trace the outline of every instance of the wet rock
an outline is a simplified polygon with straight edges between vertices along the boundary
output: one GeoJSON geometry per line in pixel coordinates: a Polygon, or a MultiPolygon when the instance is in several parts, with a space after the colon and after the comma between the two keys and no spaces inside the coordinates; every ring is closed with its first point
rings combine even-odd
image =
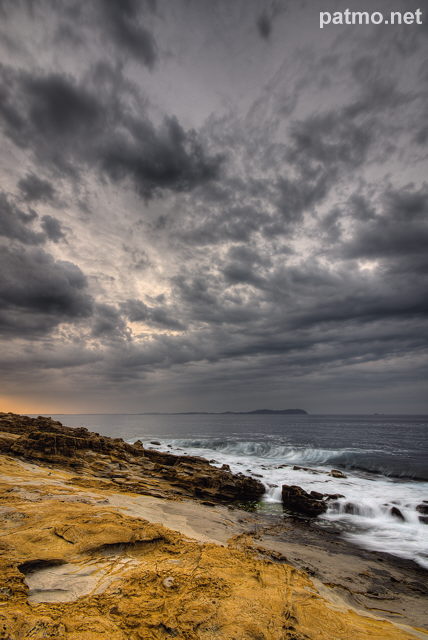
{"type": "Polygon", "coordinates": [[[324,494],[326,500],[337,500],[345,497],[344,495],[336,493],[337,494],[324,494]]]}
{"type": "Polygon", "coordinates": [[[390,509],[390,513],[393,517],[402,521],[405,521],[405,519],[402,513],[398,507],[394,506],[390,509]]]}
{"type": "MultiPolygon", "coordinates": [[[[293,468],[293,470],[300,470],[305,471],[312,474],[318,474],[325,473],[311,468],[303,467],[298,465],[294,465],[293,468]]],[[[286,466],[290,466],[288,465],[283,465],[286,466]]]]}
{"type": "Polygon", "coordinates": [[[324,494],[320,493],[321,492],[313,491],[313,489],[310,493],[310,496],[316,500],[321,500],[324,498],[324,494]]]}
{"type": "Polygon", "coordinates": [[[339,470],[333,469],[327,474],[335,478],[347,478],[347,476],[342,472],[339,470]]]}
{"type": "Polygon", "coordinates": [[[293,512],[313,517],[317,516],[326,511],[327,507],[324,501],[314,498],[299,486],[282,485],[282,501],[285,508],[293,512]]]}
{"type": "Polygon", "coordinates": [[[358,507],[354,504],[349,502],[350,503],[346,503],[344,507],[344,512],[347,514],[354,515],[359,513],[359,511],[358,507]]]}
{"type": "Polygon", "coordinates": [[[152,441],[149,443],[156,446],[160,446],[162,444],[158,441],[152,441]]]}
{"type": "Polygon", "coordinates": [[[428,524],[428,516],[419,516],[419,521],[424,524],[428,524]]]}
{"type": "Polygon", "coordinates": [[[428,502],[427,504],[425,500],[424,502],[416,506],[416,511],[424,515],[428,515],[428,502]]]}

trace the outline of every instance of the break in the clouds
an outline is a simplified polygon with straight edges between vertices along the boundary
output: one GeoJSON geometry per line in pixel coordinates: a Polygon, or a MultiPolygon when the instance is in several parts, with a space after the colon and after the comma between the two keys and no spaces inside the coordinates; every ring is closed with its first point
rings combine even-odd
{"type": "MultiPolygon", "coordinates": [[[[0,169],[2,177],[0,197],[0,366],[5,408],[27,407],[37,411],[133,411],[216,410],[298,406],[314,412],[377,411],[425,412],[428,260],[427,107],[428,93],[426,12],[423,25],[335,26],[319,30],[319,6],[290,0],[115,1],[17,1],[0,5],[0,169]]],[[[412,10],[408,2],[381,0],[377,10],[412,10]]]]}

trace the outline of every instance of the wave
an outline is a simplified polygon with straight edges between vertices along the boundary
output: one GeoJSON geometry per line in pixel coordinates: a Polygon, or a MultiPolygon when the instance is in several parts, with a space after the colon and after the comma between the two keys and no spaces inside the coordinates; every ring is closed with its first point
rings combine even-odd
{"type": "Polygon", "coordinates": [[[284,437],[264,437],[258,434],[244,440],[233,434],[229,437],[203,437],[180,439],[166,439],[152,446],[161,449],[167,447],[169,451],[181,454],[200,455],[220,466],[225,463],[235,472],[243,472],[257,477],[267,487],[260,509],[272,509],[275,514],[277,506],[282,504],[281,490],[283,484],[295,484],[308,491],[314,490],[322,493],[341,494],[338,498],[328,502],[327,512],[319,517],[319,525],[330,523],[356,544],[365,548],[385,551],[397,556],[411,559],[428,569],[426,537],[428,527],[417,508],[426,498],[426,488],[420,483],[404,480],[409,476],[413,481],[414,469],[405,469],[411,462],[410,458],[403,459],[403,451],[391,452],[374,448],[350,447],[343,449],[291,444],[286,442],[284,437]],[[346,478],[337,478],[318,471],[326,471],[334,468],[346,469],[346,478]],[[354,469],[366,473],[353,473],[354,469]]]}
{"type": "Polygon", "coordinates": [[[298,447],[272,441],[246,440],[237,440],[221,438],[187,439],[170,441],[173,446],[188,450],[200,450],[201,455],[212,456],[217,452],[238,458],[259,458],[270,464],[274,462],[286,464],[314,466],[333,466],[348,470],[351,470],[394,478],[423,481],[428,481],[428,470],[425,464],[421,466],[414,463],[406,464],[391,452],[375,449],[363,449],[359,448],[337,449],[320,448],[312,446],[298,447]]]}
{"type": "Polygon", "coordinates": [[[174,445],[187,449],[201,449],[217,451],[231,455],[272,459],[278,459],[282,461],[293,463],[300,462],[325,463],[339,455],[344,451],[309,447],[304,448],[292,447],[282,444],[251,440],[249,441],[241,441],[225,439],[198,439],[196,440],[178,440],[174,441],[174,445]]]}
{"type": "Polygon", "coordinates": [[[201,438],[170,441],[174,448],[178,447],[187,451],[197,449],[201,455],[212,456],[217,452],[238,458],[261,458],[265,461],[287,464],[323,466],[334,466],[344,469],[352,470],[395,478],[424,481],[428,480],[428,474],[426,468],[415,468],[414,463],[407,466],[402,460],[394,459],[394,454],[375,449],[327,449],[315,447],[297,447],[270,441],[248,440],[236,440],[221,438],[201,438]]]}

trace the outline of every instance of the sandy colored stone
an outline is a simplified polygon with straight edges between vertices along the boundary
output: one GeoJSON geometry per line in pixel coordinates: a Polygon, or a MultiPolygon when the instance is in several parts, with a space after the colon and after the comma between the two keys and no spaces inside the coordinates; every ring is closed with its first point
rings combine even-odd
{"type": "Polygon", "coordinates": [[[67,474],[38,467],[27,468],[10,458],[2,458],[0,476],[11,479],[1,484],[1,518],[14,518],[14,529],[3,529],[0,552],[0,639],[14,640],[52,638],[68,640],[124,639],[147,640],[166,638],[244,640],[333,640],[408,640],[423,636],[379,619],[362,615],[341,603],[334,603],[321,595],[311,579],[307,575],[260,549],[250,535],[239,535],[230,539],[228,546],[198,542],[157,524],[121,513],[109,503],[101,505],[103,492],[98,502],[94,493],[86,502],[63,500],[73,493],[67,486],[67,474]],[[84,565],[100,570],[101,592],[97,581],[91,583],[89,593],[75,593],[76,599],[66,602],[33,602],[28,589],[43,588],[50,562],[53,567],[81,570],[84,565]],[[26,492],[34,490],[37,483],[41,501],[33,502],[25,499],[26,492]]]}

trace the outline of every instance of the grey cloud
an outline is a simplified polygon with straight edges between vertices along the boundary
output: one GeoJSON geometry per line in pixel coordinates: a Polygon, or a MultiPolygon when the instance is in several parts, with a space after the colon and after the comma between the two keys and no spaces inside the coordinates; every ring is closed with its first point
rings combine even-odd
{"type": "Polygon", "coordinates": [[[51,255],[39,248],[15,248],[4,247],[0,253],[0,270],[2,274],[0,286],[1,315],[0,320],[0,331],[4,334],[18,335],[28,337],[49,332],[62,322],[73,322],[89,317],[92,312],[92,300],[87,291],[87,281],[81,270],[75,265],[69,262],[55,261],[51,255]]]}
{"type": "Polygon", "coordinates": [[[272,23],[270,17],[265,10],[259,16],[257,20],[257,28],[260,35],[263,39],[268,40],[270,36],[272,29],[272,23]]]}
{"type": "Polygon", "coordinates": [[[112,305],[106,304],[96,304],[94,310],[94,315],[91,322],[92,334],[95,338],[120,339],[124,338],[129,339],[129,333],[124,320],[121,315],[120,310],[112,305]]]}
{"type": "Polygon", "coordinates": [[[356,168],[365,160],[368,149],[372,139],[372,132],[366,123],[361,124],[357,123],[344,111],[338,110],[310,116],[304,120],[297,121],[293,124],[290,135],[291,143],[291,148],[288,154],[289,159],[300,171],[303,177],[313,179],[319,175],[320,168],[324,167],[331,170],[341,167],[350,168],[356,168]]]}
{"type": "MultiPolygon", "coordinates": [[[[410,28],[399,38],[386,28],[375,38],[358,29],[349,34],[316,31],[314,41],[306,42],[310,3],[241,2],[177,2],[178,10],[164,3],[110,0],[42,0],[36,3],[9,2],[7,11],[17,13],[7,25],[19,45],[4,57],[20,68],[0,67],[0,123],[8,146],[33,170],[18,181],[16,194],[0,197],[0,230],[9,245],[0,254],[2,358],[7,380],[49,368],[84,392],[110,393],[113,411],[119,397],[125,411],[131,398],[136,408],[147,385],[164,409],[170,381],[175,380],[175,395],[169,403],[198,403],[201,390],[210,398],[246,403],[257,394],[274,402],[300,388],[303,407],[315,387],[314,411],[328,393],[331,411],[346,404],[338,398],[337,388],[351,401],[356,387],[382,389],[385,408],[394,390],[423,375],[427,316],[427,188],[421,186],[426,135],[425,72],[421,33],[410,28]],[[91,274],[92,299],[85,276],[77,266],[57,261],[39,246],[67,239],[51,248],[56,255],[77,253],[83,270],[91,274]],[[21,25],[34,24],[35,37],[23,43],[21,25]],[[412,172],[420,184],[398,187],[412,172]],[[281,20],[276,12],[287,5],[291,21],[281,20]],[[33,16],[18,16],[24,5],[33,6],[33,16]],[[52,217],[44,208],[66,202],[52,217]],[[293,18],[303,33],[289,33],[293,18]],[[197,38],[187,38],[191,27],[197,27],[197,38]]],[[[11,153],[10,176],[20,175],[11,153]]],[[[85,396],[75,393],[76,405],[85,396]]]]}
{"type": "Polygon", "coordinates": [[[29,226],[37,219],[37,215],[33,210],[27,213],[18,208],[4,193],[0,192],[0,235],[13,240],[17,240],[25,244],[33,245],[42,244],[45,240],[45,233],[36,232],[29,226]]]}
{"type": "Polygon", "coordinates": [[[42,216],[41,226],[45,233],[48,238],[54,242],[58,242],[65,238],[65,234],[63,230],[62,226],[59,220],[55,217],[48,215],[42,216]]]}
{"type": "Polygon", "coordinates": [[[265,40],[269,40],[272,32],[273,26],[274,21],[278,14],[286,9],[286,3],[282,1],[274,0],[268,5],[264,8],[258,16],[256,22],[256,26],[259,34],[261,38],[265,40]]]}
{"type": "MultiPolygon", "coordinates": [[[[40,0],[36,3],[32,0],[3,0],[0,6],[0,10],[5,20],[25,10],[33,21],[37,22],[44,19],[45,15],[56,18],[57,23],[54,33],[54,42],[57,46],[67,44],[73,47],[89,45],[89,38],[94,39],[94,31],[98,31],[101,45],[106,52],[114,46],[116,55],[124,55],[152,69],[158,58],[158,47],[151,29],[147,24],[147,18],[156,11],[156,0],[95,0],[89,4],[81,0],[40,0]]],[[[13,41],[8,46],[13,49],[13,41]]]]}
{"type": "Polygon", "coordinates": [[[22,210],[4,193],[0,191],[0,236],[8,238],[12,240],[18,241],[26,245],[38,245],[44,243],[47,239],[57,242],[65,237],[61,224],[55,217],[48,215],[43,216],[40,223],[41,231],[35,231],[31,226],[34,222],[40,220],[38,215],[32,208],[27,212],[22,210]]]}
{"type": "Polygon", "coordinates": [[[140,300],[131,299],[122,305],[123,310],[131,322],[143,322],[147,325],[164,329],[169,329],[181,331],[186,328],[184,324],[173,315],[173,310],[169,309],[164,306],[154,306],[150,307],[140,300]]]}
{"type": "Polygon", "coordinates": [[[170,189],[178,192],[191,190],[197,186],[217,177],[221,160],[221,157],[207,158],[194,130],[186,133],[175,118],[167,118],[157,132],[149,122],[136,121],[129,124],[133,137],[130,142],[120,135],[103,149],[100,161],[104,172],[115,182],[129,177],[134,183],[137,190],[143,197],[148,198],[164,189],[170,189]]]}
{"type": "Polygon", "coordinates": [[[98,0],[103,15],[106,21],[108,32],[118,47],[140,61],[148,67],[153,68],[158,56],[158,48],[154,37],[150,30],[145,27],[143,23],[143,15],[142,9],[154,11],[155,7],[155,2],[143,2],[135,0],[122,0],[118,3],[117,0],[98,0]]]}
{"type": "Polygon", "coordinates": [[[365,220],[358,225],[352,239],[343,245],[343,254],[349,258],[394,259],[396,269],[398,268],[397,261],[404,256],[425,256],[428,243],[428,191],[425,187],[418,190],[409,187],[401,190],[391,190],[383,195],[381,211],[365,220]]]}
{"type": "Polygon", "coordinates": [[[55,189],[50,181],[39,178],[37,175],[29,173],[24,178],[20,179],[17,185],[21,192],[24,200],[28,202],[38,202],[36,201],[48,202],[54,200],[55,196],[55,189]]]}
{"type": "Polygon", "coordinates": [[[95,167],[114,182],[130,180],[140,195],[148,199],[164,190],[187,191],[217,177],[222,157],[207,155],[195,130],[185,131],[174,116],[166,118],[157,130],[143,112],[134,115],[124,101],[129,94],[124,87],[119,99],[113,81],[104,74],[105,85],[96,94],[94,89],[80,85],[70,76],[55,74],[35,76],[3,67],[0,108],[0,115],[5,133],[20,147],[32,149],[37,159],[53,171],[60,171],[71,177],[79,177],[81,162],[87,167],[95,167]]]}

